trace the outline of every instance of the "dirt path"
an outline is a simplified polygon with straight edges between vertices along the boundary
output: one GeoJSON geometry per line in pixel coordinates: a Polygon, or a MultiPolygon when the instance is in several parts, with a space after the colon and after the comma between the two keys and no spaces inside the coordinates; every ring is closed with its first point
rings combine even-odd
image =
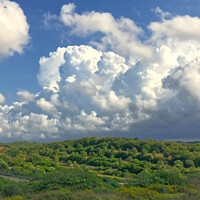
{"type": "Polygon", "coordinates": [[[26,179],[22,179],[15,177],[3,175],[0,175],[0,177],[10,180],[18,182],[28,182],[30,181],[26,179]]]}

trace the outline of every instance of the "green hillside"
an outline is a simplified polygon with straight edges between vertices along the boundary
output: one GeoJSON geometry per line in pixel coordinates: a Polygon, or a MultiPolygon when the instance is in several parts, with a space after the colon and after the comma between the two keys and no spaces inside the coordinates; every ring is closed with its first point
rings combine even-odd
{"type": "Polygon", "coordinates": [[[68,199],[73,200],[83,199],[88,200],[113,199],[178,199],[200,199],[200,142],[194,143],[173,142],[149,140],[143,140],[127,138],[114,138],[110,137],[102,138],[93,137],[74,140],[41,144],[42,143],[17,142],[6,144],[0,143],[0,173],[3,177],[0,178],[1,199],[68,199]],[[5,176],[23,179],[22,183],[14,180],[4,180],[5,176]]]}

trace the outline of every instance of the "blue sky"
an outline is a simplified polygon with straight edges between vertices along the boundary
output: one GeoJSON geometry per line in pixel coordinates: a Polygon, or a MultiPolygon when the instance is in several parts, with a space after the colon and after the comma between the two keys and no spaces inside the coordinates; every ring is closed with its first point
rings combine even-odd
{"type": "Polygon", "coordinates": [[[198,0],[167,1],[163,0],[128,0],[124,1],[118,0],[101,1],[87,0],[83,1],[51,0],[46,1],[32,0],[26,1],[18,0],[14,1],[0,0],[0,9],[0,73],[0,138],[4,141],[26,140],[35,141],[43,141],[60,140],[94,135],[99,136],[117,136],[175,140],[200,140],[199,130],[200,90],[199,60],[200,20],[200,9],[198,0]]]}

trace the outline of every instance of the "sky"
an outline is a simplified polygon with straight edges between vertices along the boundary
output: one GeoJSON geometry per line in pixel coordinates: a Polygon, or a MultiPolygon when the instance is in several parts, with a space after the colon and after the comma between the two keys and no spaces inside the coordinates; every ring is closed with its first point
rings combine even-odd
{"type": "Polygon", "coordinates": [[[24,140],[28,141],[45,142],[95,136],[137,137],[143,139],[195,141],[200,139],[200,13],[200,2],[196,0],[127,0],[123,1],[119,0],[100,1],[88,0],[80,1],[56,0],[31,0],[27,1],[19,0],[12,1],[6,0],[0,0],[0,141],[5,142],[20,141],[24,140]]]}

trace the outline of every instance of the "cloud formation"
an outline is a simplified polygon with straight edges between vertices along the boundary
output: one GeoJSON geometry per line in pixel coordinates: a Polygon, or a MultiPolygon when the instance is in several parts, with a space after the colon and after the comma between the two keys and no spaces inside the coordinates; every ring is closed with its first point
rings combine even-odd
{"type": "Polygon", "coordinates": [[[192,17],[187,15],[185,16],[177,16],[169,20],[162,19],[164,20],[161,22],[153,22],[149,25],[149,29],[152,30],[153,33],[155,38],[159,38],[168,37],[179,40],[183,41],[186,40],[200,40],[200,35],[198,29],[199,31],[200,25],[200,19],[197,17],[192,17]]]}
{"type": "Polygon", "coordinates": [[[9,1],[10,0],[0,0],[0,52],[0,58],[1,58],[13,55],[13,53],[17,52],[18,53],[22,53],[23,51],[24,46],[28,43],[29,39],[29,33],[28,35],[29,27],[29,26],[27,22],[26,17],[23,12],[23,11],[17,3],[9,1]]]}
{"type": "Polygon", "coordinates": [[[35,95],[31,93],[30,92],[25,90],[22,90],[17,92],[17,97],[22,101],[28,102],[29,101],[34,101],[35,95]]]}
{"type": "Polygon", "coordinates": [[[172,14],[168,12],[164,12],[161,8],[160,10],[160,7],[157,7],[154,9],[151,10],[156,13],[162,20],[167,18],[171,18],[172,16],[172,14]]]}
{"type": "Polygon", "coordinates": [[[72,31],[72,34],[75,34],[79,36],[86,36],[95,33],[99,32],[103,34],[99,41],[91,41],[91,43],[101,50],[105,50],[109,48],[118,53],[124,56],[130,56],[134,54],[141,56],[150,57],[152,56],[152,52],[151,48],[146,45],[142,44],[142,42],[137,37],[143,34],[143,30],[137,26],[134,22],[128,18],[121,17],[120,19],[116,19],[109,13],[101,13],[93,11],[91,12],[86,12],[81,14],[75,13],[75,5],[72,3],[62,6],[60,15],[60,19],[65,25],[70,27],[72,31]]]}
{"type": "MultiPolygon", "coordinates": [[[[31,140],[49,140],[73,138],[93,135],[102,136],[108,135],[163,139],[199,139],[200,101],[200,48],[198,32],[192,33],[198,28],[200,19],[187,16],[176,16],[169,19],[162,18],[160,22],[153,22],[148,26],[153,34],[145,41],[140,41],[137,36],[143,32],[131,19],[124,18],[116,19],[109,13],[88,12],[81,14],[75,13],[75,4],[69,4],[62,7],[60,18],[66,26],[71,27],[71,34],[82,35],[91,35],[99,32],[103,34],[98,43],[106,48],[97,48],[87,45],[60,47],[54,52],[50,52],[48,57],[40,57],[40,69],[37,77],[42,89],[36,94],[32,94],[27,91],[19,91],[17,95],[21,101],[13,103],[13,105],[0,105],[0,138],[9,138],[31,140]],[[139,47],[143,53],[152,52],[153,57],[145,56],[134,47],[139,47]],[[107,50],[109,45],[111,51],[107,50]]],[[[0,104],[4,102],[0,95],[0,104]]],[[[164,12],[157,9],[160,14],[164,12]]]]}
{"type": "Polygon", "coordinates": [[[0,93],[0,104],[6,103],[5,102],[6,100],[4,96],[0,93]]]}

